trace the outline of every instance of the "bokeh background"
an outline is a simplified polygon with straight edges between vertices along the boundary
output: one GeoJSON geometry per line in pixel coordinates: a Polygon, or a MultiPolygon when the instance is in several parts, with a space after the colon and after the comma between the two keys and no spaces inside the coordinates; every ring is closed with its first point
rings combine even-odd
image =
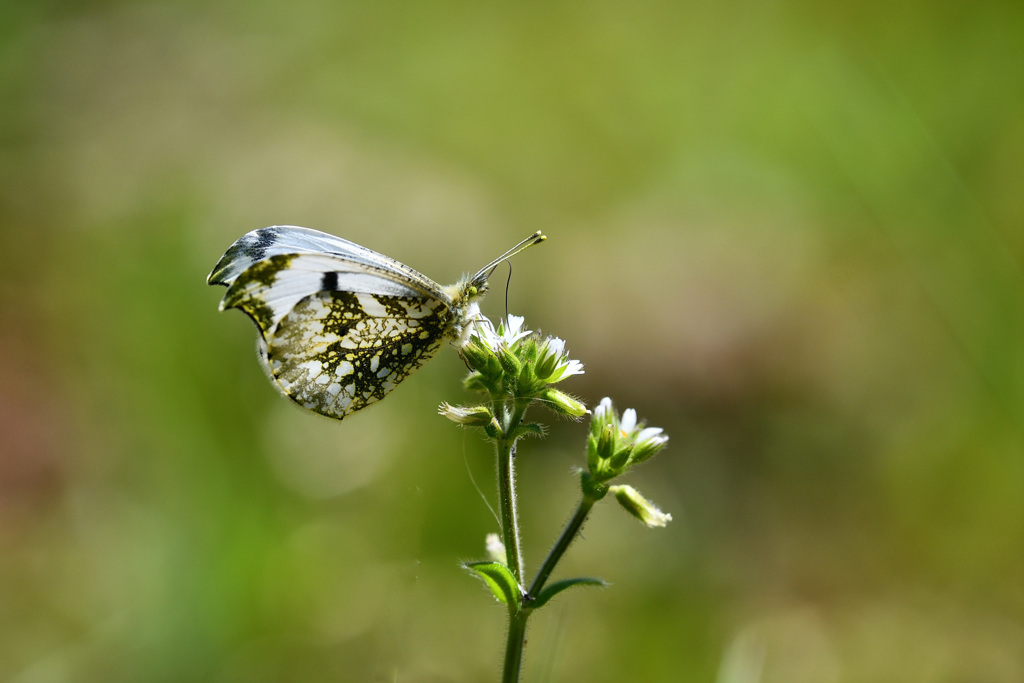
{"type": "MultiPolygon", "coordinates": [[[[255,363],[253,325],[239,312],[220,314],[205,275],[231,241],[253,228],[285,222],[327,230],[393,256],[446,283],[540,228],[550,241],[515,258],[507,305],[533,327],[563,337],[588,372],[565,385],[592,405],[607,394],[671,434],[670,448],[628,480],[676,518],[666,530],[646,530],[608,502],[598,509],[558,574],[603,576],[611,588],[566,593],[533,620],[524,680],[783,682],[1024,681],[1024,6],[1019,2],[419,2],[55,2],[0,5],[0,680],[21,683],[121,682],[496,681],[504,640],[504,611],[457,563],[482,557],[494,488],[488,444],[434,414],[440,401],[464,402],[463,365],[449,348],[381,404],[340,424],[308,415],[277,396],[255,363]]],[[[535,569],[573,507],[585,425],[552,418],[550,438],[525,445],[519,460],[527,562],[535,569]]],[[[503,314],[504,269],[484,312],[503,314]]]]}

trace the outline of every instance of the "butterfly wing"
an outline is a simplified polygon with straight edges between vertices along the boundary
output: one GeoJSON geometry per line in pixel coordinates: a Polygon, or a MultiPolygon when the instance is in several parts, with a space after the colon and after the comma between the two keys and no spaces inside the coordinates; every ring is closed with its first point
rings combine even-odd
{"type": "Polygon", "coordinates": [[[244,235],[231,245],[208,276],[208,283],[229,286],[246,270],[253,265],[274,256],[296,254],[323,254],[337,256],[350,263],[361,265],[372,271],[392,271],[400,273],[403,279],[415,283],[415,287],[428,294],[438,287],[434,281],[411,268],[380,253],[339,237],[307,228],[295,226],[272,226],[252,231],[244,235]]]}
{"type": "Polygon", "coordinates": [[[321,291],[299,301],[279,324],[274,335],[266,340],[262,356],[266,369],[286,395],[301,406],[327,416],[340,419],[382,398],[435,354],[451,324],[451,310],[440,299],[335,291],[321,291]]]}
{"type": "Polygon", "coordinates": [[[380,399],[436,352],[452,324],[452,298],[434,281],[403,264],[352,242],[310,229],[287,226],[276,226],[250,232],[231,246],[212,271],[207,281],[228,286],[220,309],[239,308],[251,317],[261,331],[260,357],[267,371],[284,394],[307,409],[339,419],[380,399]]]}

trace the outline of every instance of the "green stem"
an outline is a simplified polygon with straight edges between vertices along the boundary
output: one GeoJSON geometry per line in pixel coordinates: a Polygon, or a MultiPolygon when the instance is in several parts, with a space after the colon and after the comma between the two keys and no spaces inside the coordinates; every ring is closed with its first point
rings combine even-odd
{"type": "Polygon", "coordinates": [[[537,596],[543,588],[545,583],[559,561],[579,532],[591,509],[596,501],[593,497],[584,494],[579,503],[573,516],[564,529],[541,566],[528,591],[528,596],[537,596]]]}
{"type": "Polygon", "coordinates": [[[522,399],[512,400],[511,411],[506,406],[503,398],[493,397],[492,414],[502,416],[502,435],[496,440],[499,505],[501,512],[502,534],[508,565],[520,587],[524,582],[524,576],[517,508],[515,475],[516,437],[512,436],[521,424],[530,401],[522,399]]]}
{"type": "Polygon", "coordinates": [[[514,460],[516,451],[516,443],[500,437],[497,441],[497,467],[499,487],[499,501],[503,540],[505,546],[508,565],[519,585],[523,584],[523,571],[516,501],[514,460]]]}
{"type": "MultiPolygon", "coordinates": [[[[529,596],[535,596],[540,592],[556,565],[580,530],[597,498],[584,494],[580,501],[572,518],[564,529],[542,565],[528,592],[529,596]]],[[[509,625],[502,683],[518,683],[525,640],[526,624],[531,610],[527,607],[523,609],[509,609],[509,625]]],[[[514,562],[510,552],[508,558],[510,565],[514,562]]],[[[516,562],[520,556],[517,547],[516,562]]],[[[506,541],[506,551],[510,547],[506,541]]]]}
{"type": "MultiPolygon", "coordinates": [[[[493,397],[492,414],[502,416],[502,434],[496,441],[498,482],[503,542],[505,546],[507,564],[522,592],[524,574],[516,499],[516,485],[514,464],[516,452],[516,431],[521,424],[530,401],[522,399],[514,399],[509,409],[504,400],[493,397]]],[[[516,683],[519,678],[525,639],[526,622],[530,611],[510,606],[508,634],[503,679],[503,683],[516,683]]]]}
{"type": "Polygon", "coordinates": [[[514,612],[510,609],[510,616],[503,676],[502,683],[517,683],[519,679],[525,640],[526,624],[529,614],[529,610],[518,610],[514,612]]]}

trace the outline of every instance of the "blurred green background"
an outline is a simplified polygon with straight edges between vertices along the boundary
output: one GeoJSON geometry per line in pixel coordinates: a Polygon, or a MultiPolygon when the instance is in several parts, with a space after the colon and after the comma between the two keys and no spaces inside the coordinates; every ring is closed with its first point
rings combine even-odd
{"type": "MultiPolygon", "coordinates": [[[[564,385],[593,405],[606,394],[671,434],[670,448],[628,480],[676,518],[666,530],[645,530],[610,503],[602,504],[557,574],[603,576],[609,590],[569,592],[535,617],[527,646],[525,681],[717,681],[836,682],[1024,681],[1024,3],[590,2],[55,2],[0,5],[0,681],[22,683],[125,682],[496,681],[504,640],[504,611],[457,563],[482,556],[484,535],[497,527],[473,481],[493,501],[491,454],[477,433],[460,431],[435,414],[437,403],[466,401],[459,358],[448,348],[384,402],[340,424],[305,414],[277,396],[255,363],[253,325],[239,312],[217,313],[221,290],[205,286],[207,273],[230,242],[255,227],[287,222],[334,232],[450,283],[538,228],[551,239],[515,259],[508,306],[535,328],[563,337],[588,373],[564,385]]],[[[536,567],[573,507],[585,425],[551,419],[551,437],[525,445],[519,460],[527,567],[536,567]]],[[[503,314],[504,270],[484,312],[503,314]]]]}

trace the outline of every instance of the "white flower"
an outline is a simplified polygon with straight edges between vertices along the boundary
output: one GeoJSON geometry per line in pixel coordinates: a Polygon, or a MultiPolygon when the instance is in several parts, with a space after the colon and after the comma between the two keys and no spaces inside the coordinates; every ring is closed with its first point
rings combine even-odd
{"type": "Polygon", "coordinates": [[[636,449],[660,449],[668,441],[668,437],[662,435],[664,429],[638,425],[636,411],[630,408],[623,411],[619,424],[620,435],[624,439],[632,442],[634,449],[634,459],[637,459],[636,449]]]}
{"type": "Polygon", "coordinates": [[[635,409],[630,408],[623,411],[619,424],[619,426],[622,436],[628,438],[635,429],[636,428],[637,418],[635,409]]]}
{"type": "Polygon", "coordinates": [[[538,355],[535,368],[538,379],[549,384],[556,383],[572,375],[584,374],[583,365],[580,361],[570,359],[565,351],[565,341],[556,337],[549,337],[539,344],[538,355]]]}
{"type": "Polygon", "coordinates": [[[642,462],[649,458],[664,447],[668,440],[668,436],[663,434],[663,430],[660,428],[649,427],[640,430],[635,437],[631,460],[635,463],[642,462]]]}
{"type": "Polygon", "coordinates": [[[606,397],[600,401],[599,405],[594,409],[588,441],[588,466],[592,475],[600,481],[605,481],[623,473],[631,466],[646,460],[662,449],[669,440],[661,428],[647,427],[639,420],[635,409],[627,409],[622,412],[621,416],[617,415],[610,399],[606,397]]]}
{"type": "Polygon", "coordinates": [[[524,328],[525,317],[509,315],[506,320],[501,320],[496,328],[490,321],[483,319],[482,324],[475,326],[472,336],[477,338],[486,348],[496,353],[502,349],[509,350],[518,341],[532,334],[531,330],[524,328]]]}
{"type": "Polygon", "coordinates": [[[524,327],[525,318],[521,316],[508,315],[506,320],[500,321],[498,330],[503,342],[510,347],[517,341],[522,338],[529,336],[532,332],[524,327]]]}
{"type": "Polygon", "coordinates": [[[659,428],[649,427],[643,429],[637,434],[636,443],[638,445],[649,441],[653,443],[660,444],[666,443],[669,437],[665,436],[661,436],[663,429],[659,428]]]}

